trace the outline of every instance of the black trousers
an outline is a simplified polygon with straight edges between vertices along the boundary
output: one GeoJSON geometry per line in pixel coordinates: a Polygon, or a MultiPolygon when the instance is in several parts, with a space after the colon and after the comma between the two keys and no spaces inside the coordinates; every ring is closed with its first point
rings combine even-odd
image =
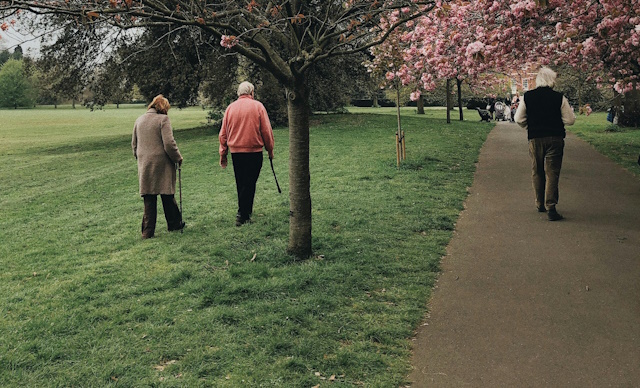
{"type": "MultiPolygon", "coordinates": [[[[142,238],[150,238],[154,236],[157,216],[157,195],[143,195],[144,205],[144,211],[142,223],[142,238]]],[[[174,195],[170,195],[160,194],[168,229],[169,231],[178,230],[183,227],[182,220],[182,216],[176,201],[174,195]]]]}
{"type": "Polygon", "coordinates": [[[237,216],[243,220],[248,220],[253,212],[253,206],[256,188],[256,184],[259,177],[263,162],[263,152],[256,153],[232,153],[232,158],[237,189],[238,205],[238,211],[237,216]]]}

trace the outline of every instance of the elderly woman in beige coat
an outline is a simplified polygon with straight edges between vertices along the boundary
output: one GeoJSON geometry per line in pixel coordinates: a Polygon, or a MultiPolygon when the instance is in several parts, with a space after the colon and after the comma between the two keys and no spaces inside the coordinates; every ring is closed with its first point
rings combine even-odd
{"type": "Polygon", "coordinates": [[[167,99],[158,94],[149,105],[147,112],[136,120],[133,131],[132,140],[132,147],[133,153],[137,160],[139,181],[139,189],[144,201],[144,213],[142,223],[142,239],[154,237],[157,213],[157,195],[161,196],[165,216],[169,232],[184,229],[185,224],[175,199],[176,171],[176,164],[181,164],[183,160],[174,138],[170,121],[167,115],[170,105],[167,99]]]}

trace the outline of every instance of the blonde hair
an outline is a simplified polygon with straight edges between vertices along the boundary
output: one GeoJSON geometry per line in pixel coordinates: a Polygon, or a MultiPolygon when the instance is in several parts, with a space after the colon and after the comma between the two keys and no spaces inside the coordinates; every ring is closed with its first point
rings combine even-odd
{"type": "Polygon", "coordinates": [[[238,88],[237,93],[238,97],[242,96],[243,95],[249,95],[253,93],[255,88],[254,89],[254,85],[249,82],[245,81],[240,84],[238,88]]]}
{"type": "Polygon", "coordinates": [[[551,69],[545,66],[542,66],[539,71],[536,78],[536,87],[554,87],[556,82],[557,74],[551,69]]]}
{"type": "Polygon", "coordinates": [[[167,114],[168,110],[172,107],[171,106],[168,100],[161,94],[155,97],[152,102],[148,105],[147,109],[151,109],[152,108],[156,109],[157,113],[163,114],[167,114]]]}

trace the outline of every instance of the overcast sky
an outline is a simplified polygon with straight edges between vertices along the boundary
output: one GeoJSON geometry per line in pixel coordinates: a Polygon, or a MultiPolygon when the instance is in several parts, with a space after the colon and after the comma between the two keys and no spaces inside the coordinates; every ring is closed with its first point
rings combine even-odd
{"type": "Polygon", "coordinates": [[[23,35],[11,28],[6,31],[0,31],[0,49],[13,51],[16,45],[20,45],[22,48],[24,53],[32,57],[35,57],[39,55],[40,40],[31,35],[23,35]]]}

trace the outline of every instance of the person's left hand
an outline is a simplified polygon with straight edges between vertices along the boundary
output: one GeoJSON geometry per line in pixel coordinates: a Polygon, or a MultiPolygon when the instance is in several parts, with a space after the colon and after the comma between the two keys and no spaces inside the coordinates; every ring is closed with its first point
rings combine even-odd
{"type": "Polygon", "coordinates": [[[228,163],[226,155],[221,155],[220,158],[220,166],[224,169],[226,168],[228,163]]]}

